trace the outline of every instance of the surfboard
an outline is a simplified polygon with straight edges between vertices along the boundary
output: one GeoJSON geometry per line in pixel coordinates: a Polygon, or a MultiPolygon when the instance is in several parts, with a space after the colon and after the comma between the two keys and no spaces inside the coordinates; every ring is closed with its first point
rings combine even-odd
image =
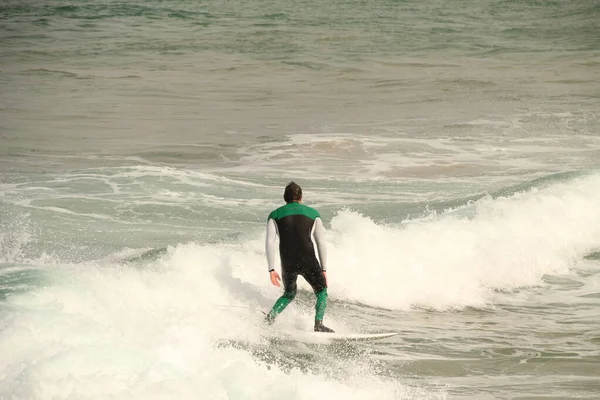
{"type": "Polygon", "coordinates": [[[299,341],[304,343],[325,344],[366,341],[379,340],[392,337],[398,334],[398,332],[376,333],[331,333],[307,331],[281,331],[276,333],[279,339],[299,341]]]}
{"type": "MultiPolygon", "coordinates": [[[[321,332],[294,330],[281,330],[270,328],[268,336],[272,339],[279,340],[298,341],[307,343],[326,344],[344,342],[353,342],[378,340],[392,337],[399,334],[398,332],[376,333],[355,333],[321,332]]],[[[259,310],[262,314],[266,316],[266,312],[259,310]]]]}

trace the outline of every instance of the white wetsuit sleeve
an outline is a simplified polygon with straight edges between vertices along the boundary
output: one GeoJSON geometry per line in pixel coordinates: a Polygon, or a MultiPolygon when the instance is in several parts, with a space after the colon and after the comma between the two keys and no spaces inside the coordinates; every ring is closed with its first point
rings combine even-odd
{"type": "Polygon", "coordinates": [[[276,243],[277,229],[275,221],[271,217],[267,223],[266,243],[265,247],[269,272],[275,269],[275,257],[276,243]]]}
{"type": "Polygon", "coordinates": [[[327,266],[327,258],[325,236],[325,232],[321,218],[317,217],[315,220],[313,227],[313,232],[315,240],[317,247],[318,254],[321,265],[322,270],[326,272],[327,266]]]}

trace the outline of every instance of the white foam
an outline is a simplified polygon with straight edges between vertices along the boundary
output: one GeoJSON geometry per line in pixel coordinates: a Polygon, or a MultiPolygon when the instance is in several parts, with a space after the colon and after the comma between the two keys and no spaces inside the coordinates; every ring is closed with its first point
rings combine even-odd
{"type": "Polygon", "coordinates": [[[579,259],[597,247],[600,242],[600,178],[598,175],[540,190],[533,190],[506,198],[485,198],[475,204],[475,216],[469,220],[454,213],[421,221],[408,221],[402,228],[375,224],[371,219],[351,211],[340,212],[332,222],[333,229],[328,234],[331,243],[329,278],[335,284],[329,293],[342,298],[395,309],[406,309],[414,305],[443,309],[468,306],[485,306],[493,301],[494,289],[508,290],[519,287],[542,284],[542,276],[549,273],[564,274],[579,259]]]}
{"type": "MultiPolygon", "coordinates": [[[[412,389],[380,377],[367,366],[352,361],[328,366],[336,371],[289,371],[254,358],[245,350],[216,345],[225,340],[264,346],[259,310],[268,309],[281,292],[267,281],[264,251],[264,226],[259,226],[255,239],[237,243],[176,246],[144,269],[118,265],[110,257],[97,265],[52,265],[55,285],[9,297],[0,326],[0,397],[25,398],[199,398],[313,398],[317,395],[336,398],[443,398],[445,393],[412,389]]],[[[328,229],[330,298],[396,309],[420,306],[442,310],[470,306],[483,307],[494,304],[496,291],[543,284],[543,274],[569,274],[570,267],[600,244],[600,176],[596,175],[496,199],[488,198],[453,212],[395,225],[378,224],[366,216],[347,210],[339,212],[328,229]]],[[[313,307],[294,302],[278,320],[282,328],[309,328],[313,307]]],[[[336,318],[336,311],[329,309],[327,323],[343,332],[343,323],[336,318]]],[[[299,287],[308,290],[308,285],[300,278],[299,287]]]]}
{"type": "Polygon", "coordinates": [[[53,267],[59,284],[8,299],[10,314],[0,321],[0,396],[21,399],[67,398],[88,399],[112,398],[119,399],[279,399],[283,398],[308,399],[319,397],[356,399],[443,398],[445,394],[438,392],[431,394],[378,376],[365,365],[354,362],[329,365],[329,371],[284,370],[276,364],[267,365],[247,352],[233,347],[216,345],[224,340],[262,344],[262,316],[257,311],[239,306],[254,308],[273,303],[276,290],[268,286],[264,269],[247,271],[263,261],[251,242],[247,247],[185,245],[169,249],[168,254],[144,270],[127,267],[88,265],[53,267]],[[255,286],[251,281],[262,282],[255,286]]]}
{"type": "MultiPolygon", "coordinates": [[[[234,171],[246,174],[255,173],[265,176],[273,176],[273,171],[285,171],[289,176],[298,175],[310,179],[320,179],[326,176],[334,176],[338,179],[367,180],[380,179],[436,179],[443,176],[445,181],[460,180],[467,176],[473,183],[492,176],[498,179],[502,174],[507,179],[516,175],[527,175],[534,171],[562,171],[570,165],[579,169],[582,159],[592,160],[600,146],[599,138],[592,136],[574,137],[521,135],[509,141],[498,141],[497,129],[507,130],[506,124],[519,130],[517,121],[500,121],[474,120],[461,123],[477,128],[477,132],[470,135],[459,136],[451,134],[430,132],[420,135],[403,132],[398,126],[372,126],[360,132],[328,132],[287,135],[284,141],[255,144],[239,150],[241,164],[236,167],[227,166],[227,171],[234,171]],[[492,129],[493,134],[487,134],[485,129],[492,129]],[[556,162],[557,158],[561,159],[560,166],[556,162]]],[[[344,125],[337,129],[351,128],[344,125]]]]}

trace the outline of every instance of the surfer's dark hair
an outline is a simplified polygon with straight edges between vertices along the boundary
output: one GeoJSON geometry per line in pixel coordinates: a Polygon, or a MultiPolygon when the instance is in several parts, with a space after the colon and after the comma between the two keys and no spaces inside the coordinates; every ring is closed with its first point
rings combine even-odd
{"type": "Polygon", "coordinates": [[[300,186],[294,182],[292,180],[286,187],[284,193],[284,200],[288,203],[289,203],[302,200],[302,190],[300,186]]]}

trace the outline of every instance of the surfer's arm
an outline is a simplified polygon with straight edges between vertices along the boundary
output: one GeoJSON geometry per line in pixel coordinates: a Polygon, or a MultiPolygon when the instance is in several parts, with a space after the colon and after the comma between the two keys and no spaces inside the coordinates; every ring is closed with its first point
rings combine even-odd
{"type": "Polygon", "coordinates": [[[325,239],[325,232],[321,218],[317,217],[315,220],[313,228],[313,232],[320,262],[322,270],[325,272],[327,268],[327,257],[325,239]]]}
{"type": "Polygon", "coordinates": [[[277,230],[275,221],[271,217],[267,222],[266,245],[265,245],[268,267],[269,273],[275,269],[275,260],[276,240],[277,230]]]}

